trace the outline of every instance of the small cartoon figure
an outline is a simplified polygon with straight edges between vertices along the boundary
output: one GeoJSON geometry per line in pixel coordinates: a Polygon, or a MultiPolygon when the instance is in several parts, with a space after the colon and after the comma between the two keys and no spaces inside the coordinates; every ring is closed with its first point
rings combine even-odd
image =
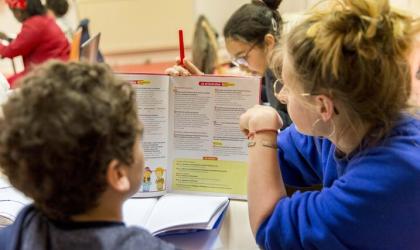
{"type": "Polygon", "coordinates": [[[163,175],[165,170],[161,167],[157,167],[155,170],[156,179],[155,184],[156,182],[157,189],[158,191],[162,191],[164,190],[164,186],[165,182],[163,175]]]}
{"type": "Polygon", "coordinates": [[[151,182],[151,178],[152,170],[148,167],[147,166],[144,170],[143,178],[142,189],[143,192],[149,192],[152,183],[151,182]]]}

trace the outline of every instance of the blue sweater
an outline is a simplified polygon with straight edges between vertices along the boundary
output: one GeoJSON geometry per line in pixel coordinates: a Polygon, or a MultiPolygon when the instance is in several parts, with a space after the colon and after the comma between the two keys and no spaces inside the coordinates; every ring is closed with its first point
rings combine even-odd
{"type": "Polygon", "coordinates": [[[329,140],[302,135],[292,126],[279,134],[278,138],[279,152],[279,160],[284,181],[287,185],[298,186],[307,186],[315,184],[323,184],[323,191],[305,192],[298,192],[289,197],[282,198],[276,205],[272,215],[263,222],[257,233],[257,243],[265,249],[420,249],[420,120],[405,115],[393,129],[390,135],[376,146],[365,148],[356,152],[346,159],[339,159],[335,153],[335,147],[329,140]]]}

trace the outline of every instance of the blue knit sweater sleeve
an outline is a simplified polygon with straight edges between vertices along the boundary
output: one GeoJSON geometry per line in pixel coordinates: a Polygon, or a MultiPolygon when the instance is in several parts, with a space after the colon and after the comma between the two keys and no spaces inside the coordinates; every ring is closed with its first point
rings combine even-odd
{"type": "MultiPolygon", "coordinates": [[[[418,121],[403,125],[409,128],[398,131],[380,145],[366,149],[344,162],[337,161],[337,165],[325,164],[333,168],[344,168],[343,173],[321,191],[305,192],[297,192],[293,196],[283,198],[277,203],[273,212],[258,229],[256,238],[259,245],[265,249],[417,249],[420,245],[420,214],[418,210],[420,203],[420,125],[418,121]]],[[[297,157],[294,161],[303,165],[299,167],[293,166],[295,175],[305,176],[303,167],[309,167],[309,172],[317,172],[312,169],[322,169],[316,165],[334,160],[333,154],[328,150],[321,150],[321,156],[312,156],[313,145],[297,143],[288,143],[281,146],[293,148],[283,150],[293,155],[285,155],[280,164],[292,162],[293,157],[297,157]],[[311,163],[304,159],[312,159],[311,163]]]]}
{"type": "Polygon", "coordinates": [[[306,187],[322,183],[322,179],[323,171],[322,166],[324,152],[328,152],[330,149],[331,143],[325,140],[321,140],[313,137],[303,135],[298,132],[294,124],[278,134],[277,143],[279,146],[279,152],[278,156],[284,182],[288,185],[298,187],[306,187]]]}

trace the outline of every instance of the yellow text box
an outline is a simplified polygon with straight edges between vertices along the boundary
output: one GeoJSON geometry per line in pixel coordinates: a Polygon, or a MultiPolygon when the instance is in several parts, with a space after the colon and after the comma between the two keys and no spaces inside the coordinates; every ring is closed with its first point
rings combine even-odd
{"type": "Polygon", "coordinates": [[[246,162],[232,161],[208,160],[180,159],[176,159],[174,162],[172,172],[172,190],[213,193],[221,193],[231,195],[246,195],[247,191],[247,173],[248,171],[246,162]]]}

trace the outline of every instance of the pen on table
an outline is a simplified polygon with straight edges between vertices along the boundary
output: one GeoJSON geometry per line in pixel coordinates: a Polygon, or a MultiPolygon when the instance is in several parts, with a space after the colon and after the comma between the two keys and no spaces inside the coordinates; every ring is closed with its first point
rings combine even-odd
{"type": "Polygon", "coordinates": [[[185,52],[184,47],[183,31],[181,28],[179,31],[179,44],[180,60],[180,64],[183,65],[184,65],[185,52]]]}

